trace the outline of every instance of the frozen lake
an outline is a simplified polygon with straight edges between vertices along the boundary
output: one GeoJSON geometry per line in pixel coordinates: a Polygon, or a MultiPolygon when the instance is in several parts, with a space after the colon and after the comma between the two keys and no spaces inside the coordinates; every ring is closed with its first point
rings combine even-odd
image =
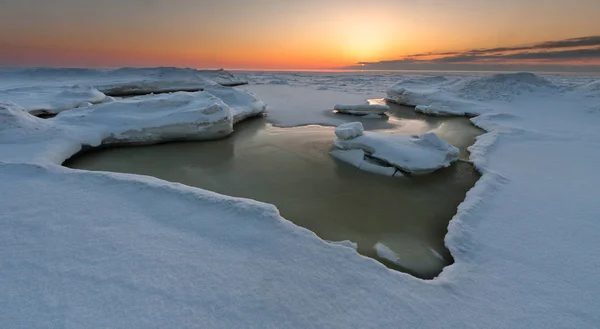
{"type": "MultiPolygon", "coordinates": [[[[276,205],[285,218],[314,232],[323,239],[333,241],[349,240],[358,244],[358,251],[362,254],[376,259],[389,267],[424,278],[433,278],[453,259],[443,244],[448,224],[467,192],[480,176],[469,163],[460,162],[432,174],[407,178],[393,178],[371,174],[337,161],[328,154],[335,136],[332,127],[310,126],[287,128],[274,127],[265,119],[255,119],[236,125],[234,134],[225,139],[207,142],[173,143],[142,147],[112,148],[83,153],[64,164],[73,168],[142,174],[197,187],[228,195],[254,199],[276,205]],[[375,247],[378,243],[392,250],[396,255],[381,258],[375,247]]],[[[474,126],[465,118],[434,117],[417,114],[411,109],[393,105],[389,117],[384,119],[362,119],[366,129],[407,134],[419,134],[432,131],[461,149],[461,158],[467,159],[467,148],[482,131],[474,126]]],[[[358,117],[335,114],[355,121],[358,117]]]]}

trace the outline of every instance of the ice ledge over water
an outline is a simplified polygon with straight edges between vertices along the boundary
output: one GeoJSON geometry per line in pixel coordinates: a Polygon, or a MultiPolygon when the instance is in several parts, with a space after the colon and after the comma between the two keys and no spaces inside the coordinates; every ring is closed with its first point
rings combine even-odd
{"type": "Polygon", "coordinates": [[[340,125],[335,132],[338,137],[334,142],[335,150],[330,153],[334,157],[361,169],[390,176],[397,176],[401,173],[410,174],[425,174],[448,166],[459,158],[459,150],[433,133],[427,133],[419,136],[401,135],[363,131],[361,122],[355,122],[340,125]]]}

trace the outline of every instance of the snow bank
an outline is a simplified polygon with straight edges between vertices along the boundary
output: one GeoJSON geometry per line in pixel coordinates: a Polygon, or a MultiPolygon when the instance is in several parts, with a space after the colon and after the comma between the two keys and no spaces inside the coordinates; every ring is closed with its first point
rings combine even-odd
{"type": "Polygon", "coordinates": [[[24,87],[0,90],[0,101],[11,102],[17,104],[34,115],[52,114],[56,114],[66,110],[94,104],[100,103],[106,100],[106,95],[92,87],[76,85],[71,87],[43,87],[39,86],[33,87],[24,87]]]}
{"type": "Polygon", "coordinates": [[[55,118],[54,122],[67,126],[78,126],[91,130],[100,131],[103,135],[102,144],[151,144],[176,140],[204,140],[225,137],[233,131],[233,119],[230,107],[220,99],[207,92],[185,93],[178,93],[154,95],[124,99],[89,107],[75,111],[64,112],[55,118]]]}
{"type": "Polygon", "coordinates": [[[486,100],[510,100],[523,94],[540,93],[553,93],[559,90],[556,86],[548,80],[532,73],[524,72],[514,73],[495,74],[491,76],[484,76],[469,80],[466,80],[462,83],[456,84],[456,92],[462,97],[467,99],[486,100]]]}
{"type": "Polygon", "coordinates": [[[519,97],[534,94],[556,94],[561,90],[553,82],[532,73],[522,72],[518,73],[497,74],[489,76],[472,75],[453,77],[446,79],[440,79],[428,84],[416,83],[411,79],[403,80],[388,88],[386,100],[397,104],[416,107],[416,111],[434,115],[449,115],[474,116],[488,111],[487,106],[493,106],[502,102],[510,102],[519,97]],[[486,106],[480,102],[488,102],[486,106]]]}
{"type": "Polygon", "coordinates": [[[339,111],[337,112],[342,113],[356,115],[370,115],[374,114],[381,115],[386,113],[390,109],[388,105],[372,104],[350,105],[345,105],[339,104],[334,106],[334,110],[339,111]]]}
{"type": "MultiPolygon", "coordinates": [[[[360,150],[365,152],[368,156],[381,161],[389,166],[393,166],[404,172],[415,174],[425,174],[447,166],[458,159],[459,154],[459,150],[446,142],[433,133],[428,133],[418,136],[397,135],[384,133],[370,132],[364,132],[363,134],[345,139],[339,138],[334,141],[334,146],[339,149],[344,150],[360,150]]],[[[348,162],[360,168],[359,161],[360,157],[358,153],[338,153],[334,155],[341,160],[348,162]]],[[[342,131],[347,131],[344,127],[342,131]]]]}

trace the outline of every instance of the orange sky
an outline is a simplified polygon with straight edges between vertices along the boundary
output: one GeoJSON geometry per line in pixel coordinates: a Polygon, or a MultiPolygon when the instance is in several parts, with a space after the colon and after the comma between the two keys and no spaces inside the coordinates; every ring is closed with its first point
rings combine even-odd
{"type": "Polygon", "coordinates": [[[0,4],[0,65],[19,66],[90,66],[99,67],[167,65],[206,68],[288,69],[335,68],[359,62],[398,59],[409,54],[428,52],[457,51],[478,48],[508,46],[600,34],[600,0],[507,0],[503,1],[469,0],[444,1],[440,0],[307,0],[303,1],[267,0],[166,0],[3,0],[0,4]]]}

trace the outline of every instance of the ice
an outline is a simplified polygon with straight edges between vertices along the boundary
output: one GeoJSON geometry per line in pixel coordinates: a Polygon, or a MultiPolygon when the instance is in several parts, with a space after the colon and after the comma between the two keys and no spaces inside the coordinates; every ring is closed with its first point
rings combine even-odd
{"type": "Polygon", "coordinates": [[[333,126],[337,126],[348,121],[344,116],[336,115],[332,114],[332,105],[341,102],[352,104],[353,103],[359,104],[377,95],[367,94],[352,94],[338,91],[326,90],[319,90],[309,87],[299,87],[283,85],[247,85],[245,89],[258,95],[267,105],[267,119],[276,126],[285,127],[314,124],[320,124],[333,126]]]}
{"type": "Polygon", "coordinates": [[[364,131],[364,128],[361,122],[349,122],[351,123],[346,123],[339,126],[334,131],[336,136],[343,140],[351,139],[363,135],[364,131]]]}
{"type": "Polygon", "coordinates": [[[106,100],[106,95],[92,87],[76,85],[69,87],[43,87],[39,86],[33,87],[23,87],[0,90],[0,100],[17,104],[34,115],[52,114],[56,114],[66,110],[88,105],[100,103],[106,100]]]}
{"type": "Polygon", "coordinates": [[[378,256],[391,262],[398,265],[402,266],[402,261],[398,255],[392,250],[384,244],[380,242],[379,242],[375,244],[374,249],[375,249],[378,256]]]}
{"type": "Polygon", "coordinates": [[[339,104],[334,106],[334,110],[339,111],[337,112],[342,113],[356,115],[374,115],[372,114],[380,115],[384,114],[389,110],[389,106],[385,105],[375,104],[349,105],[343,105],[339,104]]]}
{"type": "MultiPolygon", "coordinates": [[[[100,145],[111,123],[117,134],[128,125],[93,114],[96,124],[80,118],[69,123],[60,118],[93,108],[87,107],[61,113],[57,118],[45,120],[33,116],[20,106],[0,100],[0,327],[13,328],[55,327],[121,327],[125,328],[176,327],[238,328],[247,327],[396,328],[400,325],[411,328],[594,328],[600,321],[600,285],[596,277],[600,263],[598,252],[600,176],[597,171],[600,153],[597,77],[545,76],[552,86],[527,78],[508,81],[491,75],[444,74],[444,79],[414,83],[422,78],[400,73],[266,73],[252,73],[252,80],[286,80],[290,85],[248,87],[263,100],[276,100],[271,116],[288,124],[340,123],[344,121],[322,115],[332,103],[358,104],[397,81],[419,105],[441,104],[458,113],[480,113],[472,122],[487,130],[470,149],[470,159],[483,175],[459,207],[449,226],[445,242],[455,262],[429,282],[390,269],[349,249],[327,243],[282,218],[275,207],[250,200],[229,197],[144,176],[73,170],[59,166],[65,159],[81,150],[82,145],[100,145]],[[528,86],[519,90],[511,85],[528,86]]],[[[17,70],[0,78],[1,90],[43,85],[56,79],[56,86],[95,85],[116,80],[113,76],[98,70],[44,70],[37,72],[17,70]]],[[[388,247],[405,266],[412,267],[404,247],[393,245],[394,237],[375,240],[388,247]]],[[[190,107],[190,117],[200,118],[201,107],[190,107]]],[[[148,75],[130,70],[128,75],[148,75]]],[[[156,121],[169,119],[161,114],[156,121]]]]}
{"type": "Polygon", "coordinates": [[[413,273],[417,273],[424,276],[431,276],[436,270],[440,266],[445,263],[444,259],[438,252],[431,248],[423,248],[422,242],[412,237],[403,235],[392,239],[388,238],[375,244],[374,249],[378,256],[413,273]],[[415,252],[420,249],[422,252],[415,252]]]}
{"type": "MultiPolygon", "coordinates": [[[[433,133],[427,133],[420,136],[398,135],[385,133],[371,132],[365,132],[361,135],[344,139],[339,138],[334,141],[334,146],[342,150],[359,150],[363,151],[370,157],[381,161],[389,166],[393,166],[404,172],[414,174],[425,174],[448,166],[458,159],[459,150],[446,142],[433,133]]],[[[358,154],[352,154],[352,161],[346,160],[347,154],[343,153],[338,153],[336,157],[341,160],[348,162],[360,168],[362,166],[356,164],[358,160],[358,154]]],[[[340,136],[336,128],[336,135],[340,136]]],[[[345,138],[349,135],[341,135],[345,138]]]]}
{"type": "Polygon", "coordinates": [[[207,92],[199,92],[191,93],[180,92],[174,93],[128,98],[72,111],[63,112],[52,121],[65,126],[80,127],[102,133],[102,144],[150,144],[178,140],[203,140],[220,138],[229,135],[233,130],[233,117],[229,106],[220,99],[207,92]]]}
{"type": "Polygon", "coordinates": [[[330,241],[330,243],[337,245],[339,245],[350,248],[354,250],[357,250],[358,248],[358,244],[349,240],[344,240],[342,241],[330,241]]]}

